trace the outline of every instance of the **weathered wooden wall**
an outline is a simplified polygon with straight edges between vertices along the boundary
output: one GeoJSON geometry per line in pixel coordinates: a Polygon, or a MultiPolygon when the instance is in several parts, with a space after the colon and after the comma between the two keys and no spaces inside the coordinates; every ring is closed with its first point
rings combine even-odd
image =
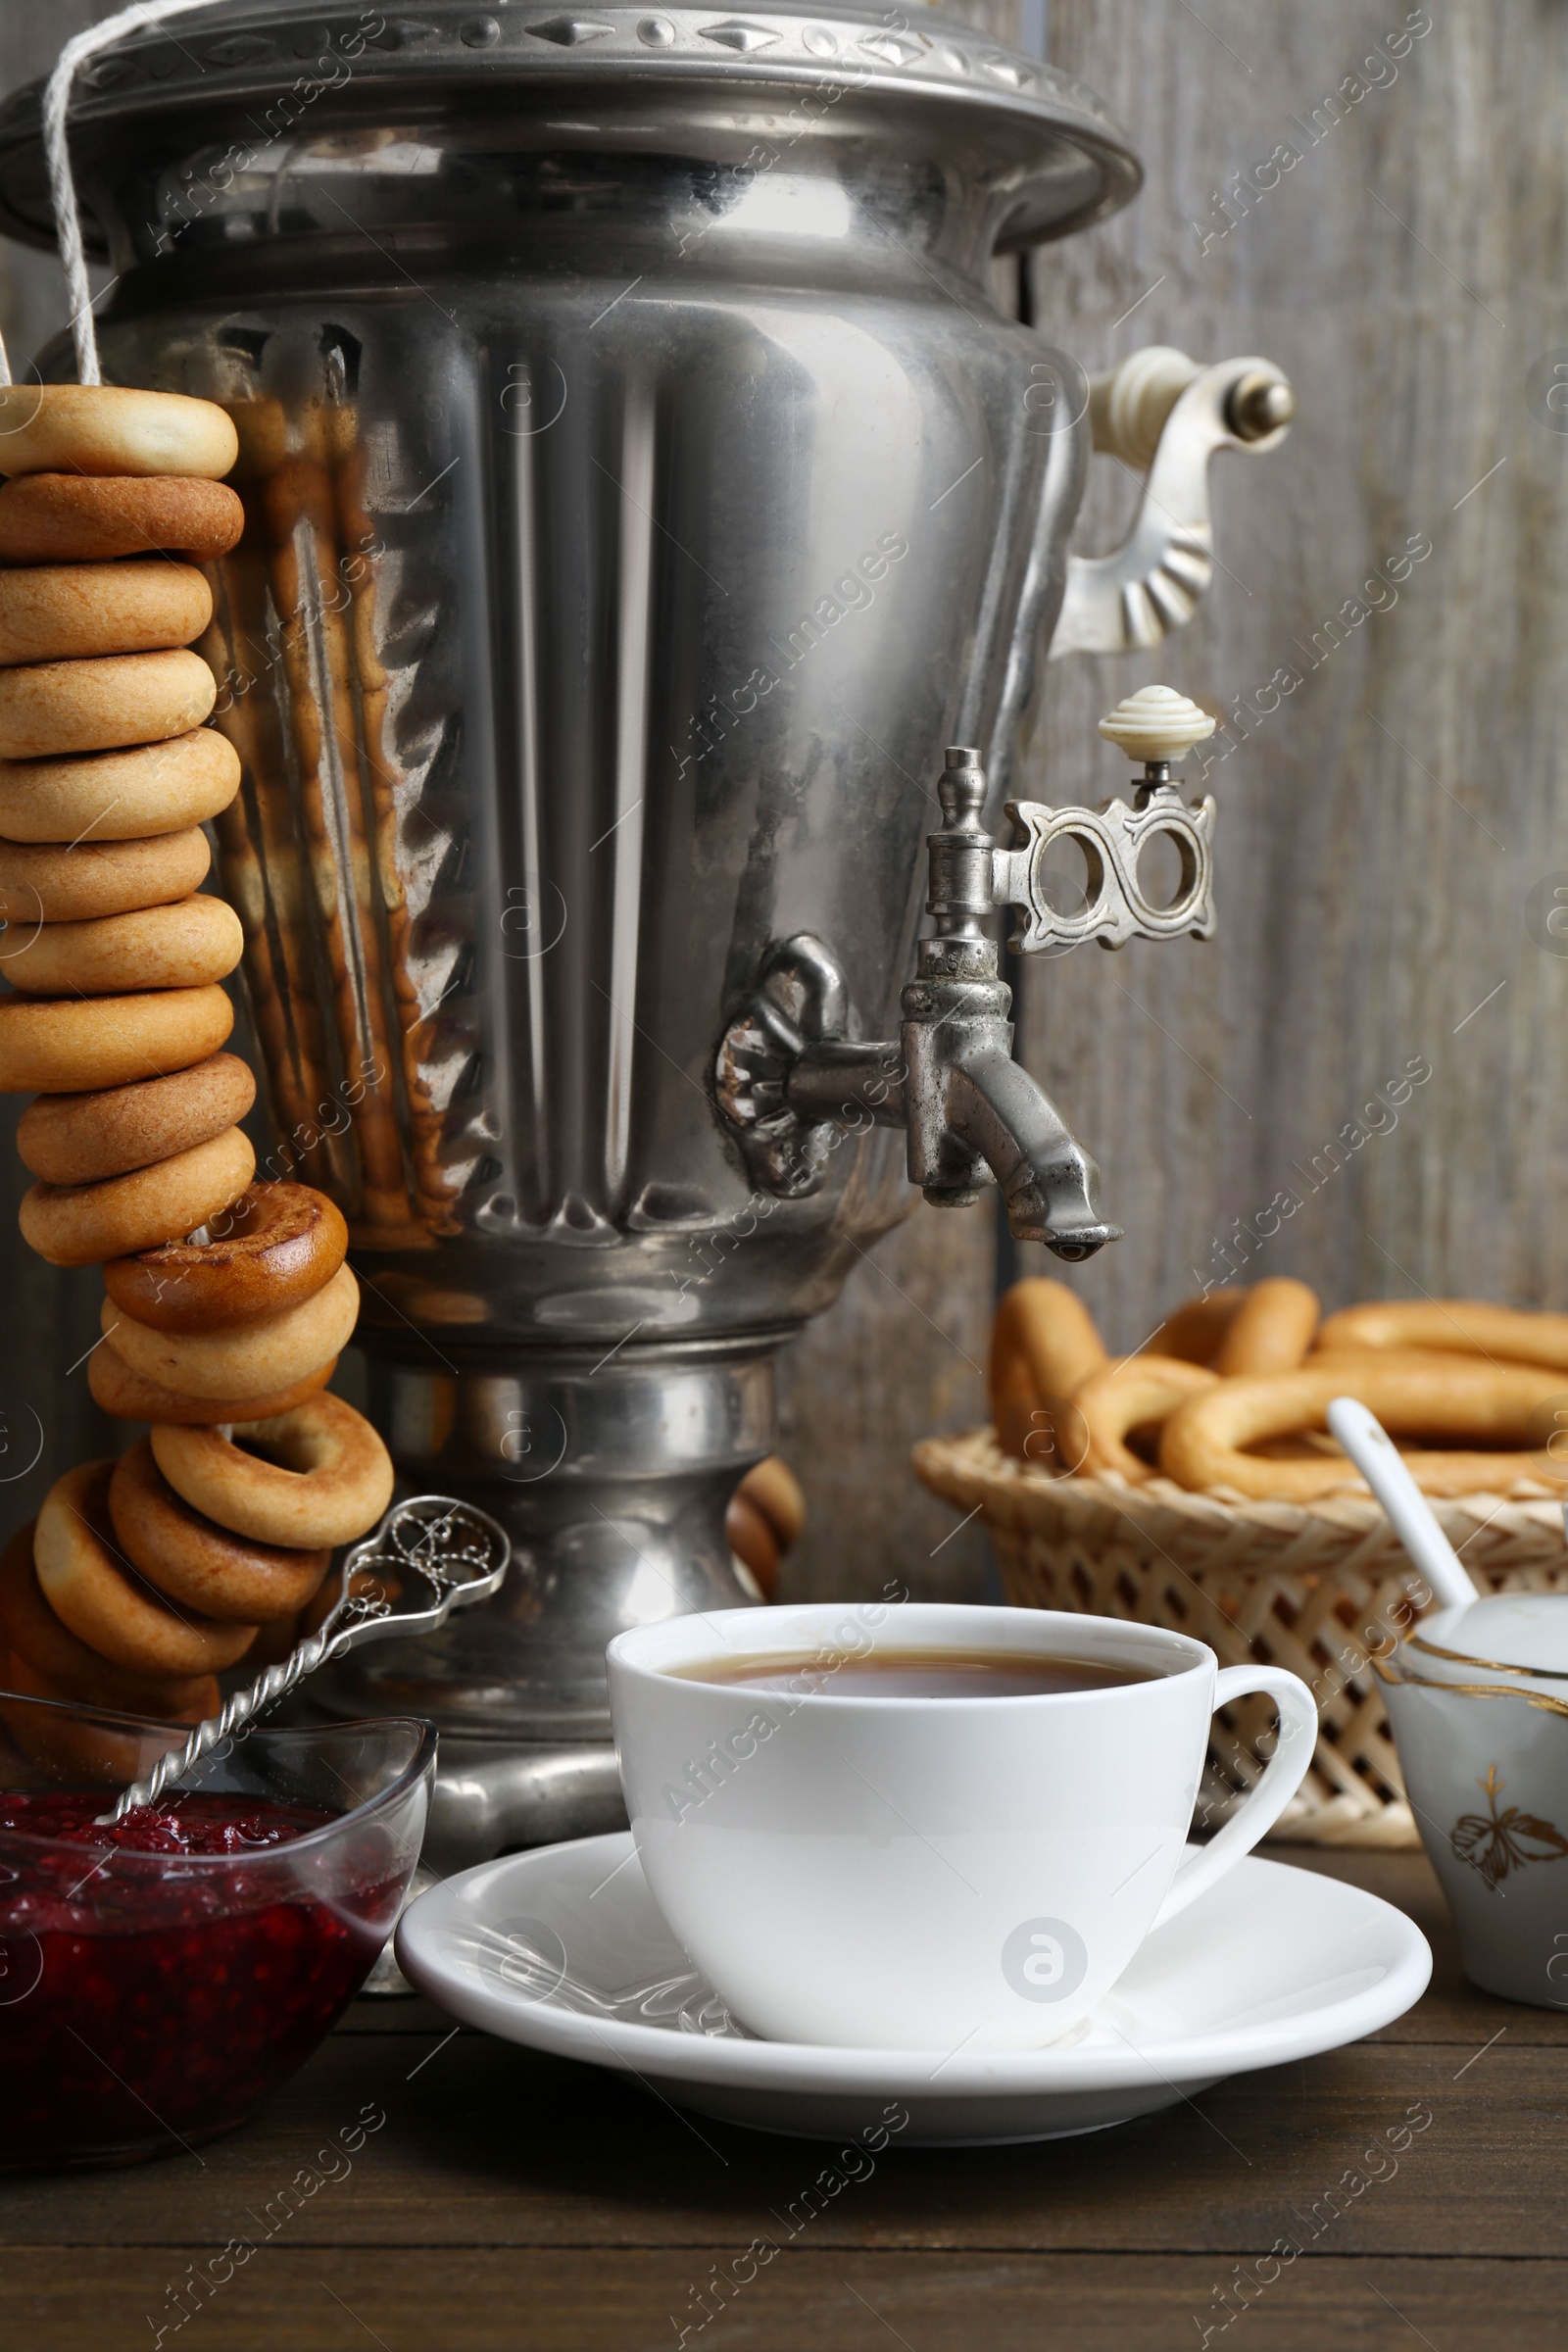
{"type": "MultiPolygon", "coordinates": [[[[1556,702],[1568,633],[1568,440],[1529,405],[1531,365],[1567,345],[1568,16],[1556,0],[1455,0],[1397,57],[1388,40],[1428,21],[1393,0],[997,0],[973,10],[1001,32],[1017,24],[1107,99],[1145,156],[1149,182],[1128,214],[1036,261],[1041,327],[1093,369],[1157,340],[1206,359],[1256,351],[1282,363],[1298,387],[1300,419],[1281,452],[1214,467],[1220,570],[1206,608],[1156,656],[1056,665],[1029,774],[1041,798],[1098,798],[1122,780],[1094,721],[1131,687],[1161,678],[1233,718],[1208,780],[1220,800],[1221,936],[1211,944],[1085,953],[1027,970],[1020,1004],[1023,1054],[1102,1162],[1107,1205],[1128,1238],[1071,1278],[1120,1345],[1140,1340],[1167,1301],[1224,1267],[1303,1273],[1333,1301],[1378,1293],[1469,1292],[1528,1303],[1568,1303],[1568,1228],[1556,1208],[1568,1111],[1553,1081],[1568,1009],[1568,945],[1544,926],[1557,877],[1568,889],[1568,815],[1556,702]],[[1402,582],[1366,586],[1414,534],[1432,549],[1402,582]],[[1433,1073],[1394,1109],[1373,1093],[1415,1059],[1433,1073]],[[1280,1194],[1299,1201],[1269,1240],[1255,1238],[1280,1194]],[[1298,157],[1270,187],[1268,162],[1282,146],[1298,157]],[[1300,681],[1266,710],[1278,672],[1300,681]]],[[[920,1590],[979,1591],[984,1547],[913,1489],[905,1465],[914,1436],[976,1418],[996,1261],[991,1219],[919,1210],[853,1277],[839,1305],[796,1348],[786,1375],[786,1439],[811,1492],[815,1525],[790,1579],[796,1592],[866,1589],[897,1573],[920,1590]]],[[[36,1474],[86,1449],[81,1375],[63,1368],[93,1337],[93,1280],[52,1277],[17,1246],[0,1242],[9,1357],[0,1388],[38,1401],[50,1449],[36,1474]]],[[[23,352],[58,322],[62,307],[46,262],[0,247],[0,318],[23,352]]],[[[24,8],[0,12],[0,83],[30,76],[92,7],[24,8]]],[[[1078,544],[1107,547],[1132,513],[1135,484],[1100,460],[1078,544]]],[[[0,1222],[8,1235],[20,1172],[0,1149],[0,1222]]]]}
{"type": "MultiPolygon", "coordinates": [[[[1102,1156],[1124,1242],[1077,1278],[1119,1343],[1141,1339],[1165,1301],[1245,1253],[1247,1269],[1300,1273],[1332,1299],[1421,1291],[1562,1305],[1568,1262],[1556,1169],[1568,1139],[1568,1101],[1557,1083],[1568,968],[1531,895],[1568,858],[1562,732],[1551,714],[1563,683],[1568,439],[1530,412],[1531,363],[1568,340],[1563,263],[1568,21],[1561,7],[1249,6],[1061,0],[1052,10],[1052,55],[1096,85],[1130,123],[1149,167],[1143,201],[1101,232],[1041,257],[1041,312],[1092,368],[1152,340],[1206,357],[1257,350],[1281,362],[1298,387],[1300,421],[1278,454],[1215,465],[1221,574],[1200,617],[1155,657],[1062,664],[1040,740],[1036,781],[1063,797],[1115,774],[1094,740],[1095,718],[1129,687],[1163,677],[1236,722],[1210,776],[1221,807],[1222,933],[1212,945],[1086,954],[1029,974],[1025,1049],[1102,1156]],[[1434,1072],[1391,1122],[1372,1092],[1415,1057],[1434,1072]],[[1284,146],[1299,156],[1270,188],[1215,203],[1284,146]],[[1280,1192],[1302,1202],[1265,1245],[1245,1235],[1280,1192]],[[1376,575],[1412,536],[1432,551],[1399,586],[1376,575]],[[1347,1164],[1314,1180],[1311,1162],[1344,1133],[1347,1164]],[[1300,681],[1270,714],[1266,685],[1282,670],[1300,681]],[[1426,24],[1403,58],[1389,57],[1388,35],[1426,24]]],[[[1102,541],[1133,490],[1126,477],[1097,483],[1086,527],[1102,541]]]]}
{"type": "MultiPolygon", "coordinates": [[[[1131,130],[1149,173],[1141,200],[1099,231],[1040,254],[1034,270],[1041,326],[1093,370],[1156,341],[1204,359],[1258,352],[1283,364],[1298,390],[1299,421],[1281,451],[1214,466],[1220,572],[1200,615],[1155,655],[1057,664],[1028,773],[1039,798],[1094,801],[1123,780],[1094,722],[1128,690],[1164,679],[1233,721],[1207,781],[1219,800],[1220,936],[1211,944],[1098,950],[1025,968],[1020,1051],[1102,1162],[1107,1207],[1127,1239],[1068,1278],[1092,1303],[1113,1345],[1136,1345],[1169,1301],[1224,1271],[1299,1273],[1335,1304],[1361,1296],[1461,1293],[1561,1308],[1568,1300],[1568,1221],[1561,1215],[1568,946],[1544,927],[1568,862],[1562,695],[1568,624],[1568,439],[1530,409],[1531,366],[1568,343],[1565,225],[1568,15],[1550,0],[1416,9],[1340,0],[1050,0],[1048,55],[1099,90],[1131,130]],[[1375,578],[1414,534],[1433,551],[1400,584],[1375,578]],[[1433,1073],[1398,1105],[1375,1093],[1415,1059],[1433,1073]],[[1388,38],[1431,24],[1396,58],[1388,38]]],[[[926,1565],[940,1519],[892,1497],[925,1376],[928,1425],[976,1403],[954,1348],[978,1357],[985,1252],[921,1210],[880,1261],[946,1339],[865,1269],[797,1358],[818,1492],[829,1484],[855,1540],[840,1552],[832,1512],[821,1514],[808,1571],[820,1586],[926,1565]],[[848,1398],[862,1455],[836,1459],[847,1365],[882,1367],[848,1398]]],[[[1125,471],[1100,459],[1077,544],[1098,552],[1121,534],[1137,493],[1125,471]]],[[[973,1575],[962,1537],[936,1563],[973,1575]]]]}

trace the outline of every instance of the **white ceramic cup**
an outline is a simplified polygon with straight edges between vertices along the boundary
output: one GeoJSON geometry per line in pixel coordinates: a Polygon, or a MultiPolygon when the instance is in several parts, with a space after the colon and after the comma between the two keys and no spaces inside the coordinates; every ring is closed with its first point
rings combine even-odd
{"type": "Polygon", "coordinates": [[[1265,1835],[1298,1788],[1313,1752],[1318,1718],[1308,1688],[1285,1670],[1218,1667],[1211,1649],[1180,1634],[1110,1619],[1032,1610],[907,1602],[817,1604],[682,1616],[622,1633],[608,1647],[611,1703],[626,1802],[645,1875],[665,1920],[700,1971],[742,2023],[767,2040],[946,2050],[1043,2047],[1066,2034],[1117,1980],[1146,1936],[1209,1887],[1265,1835]],[[832,1661],[875,1649],[1039,1653],[1138,1670],[1153,1679],[1062,1694],[944,1698],[838,1694],[832,1661]],[[1266,1692],[1280,1710],[1281,1739],[1259,1781],[1208,1844],[1182,1861],[1214,1708],[1247,1692],[1266,1692]],[[689,1677],[703,1662],[807,1657],[815,1663],[784,1693],[689,1677]]]}

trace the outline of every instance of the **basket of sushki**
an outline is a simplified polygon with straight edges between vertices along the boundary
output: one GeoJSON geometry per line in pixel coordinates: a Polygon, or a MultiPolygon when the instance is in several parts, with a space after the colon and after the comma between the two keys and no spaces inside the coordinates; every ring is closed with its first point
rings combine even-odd
{"type": "MultiPolygon", "coordinates": [[[[1320,1713],[1314,1762],[1275,1836],[1328,1844],[1396,1847],[1418,1844],[1372,1660],[1388,1654],[1432,1598],[1363,1481],[1327,1432],[1326,1407],[1339,1395],[1361,1399],[1389,1430],[1479,1590],[1568,1590],[1563,1505],[1568,1493],[1568,1318],[1460,1300],[1369,1302],[1320,1319],[1317,1298],[1303,1283],[1279,1278],[1187,1301],[1130,1357],[1109,1356],[1083,1303],[1061,1284],[1036,1279],[1013,1286],[998,1308],[989,1371],[993,1426],[919,1444],[912,1459],[921,1481],[965,1515],[981,1511],[1010,1603],[1121,1617],[1177,1629],[1206,1642],[1224,1665],[1260,1661],[1292,1670],[1314,1690],[1320,1713]]],[[[1196,1826],[1215,1826],[1258,1776],[1274,1734],[1271,1704],[1255,1695],[1216,1714],[1196,1826]]]]}

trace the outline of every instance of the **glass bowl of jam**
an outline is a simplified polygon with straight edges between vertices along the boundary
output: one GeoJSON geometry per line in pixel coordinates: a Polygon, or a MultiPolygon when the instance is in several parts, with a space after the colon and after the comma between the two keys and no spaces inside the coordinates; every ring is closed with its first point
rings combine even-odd
{"type": "Polygon", "coordinates": [[[412,1718],[250,1731],[113,1828],[96,1823],[124,1788],[185,1738],[185,1729],[0,1691],[0,2170],[127,2163],[187,2149],[235,2127],[311,2055],[358,1991],[390,1934],[419,1854],[435,1763],[434,1730],[412,1718]]]}

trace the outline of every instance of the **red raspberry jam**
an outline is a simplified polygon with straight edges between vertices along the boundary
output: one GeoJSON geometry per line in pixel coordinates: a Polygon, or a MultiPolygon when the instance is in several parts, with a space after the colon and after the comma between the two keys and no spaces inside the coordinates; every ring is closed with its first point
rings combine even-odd
{"type": "Polygon", "coordinates": [[[282,1805],[267,1800],[195,1792],[160,1807],[137,1806],[117,1823],[99,1824],[95,1816],[111,1808],[113,1794],[99,1791],[84,1794],[52,1790],[37,1792],[0,1792],[0,1831],[101,1848],[108,1846],[142,1852],[191,1854],[241,1854],[278,1845],[325,1826],[334,1816],[317,1808],[282,1805]]]}
{"type": "Polygon", "coordinates": [[[194,1792],[98,1828],[105,1792],[0,1792],[0,2169],[124,2161],[186,2147],[231,2128],[304,2061],[352,2000],[392,1928],[406,1876],[371,1828],[291,1853],[289,1848],[341,1816],[248,1795],[194,1792]]]}

